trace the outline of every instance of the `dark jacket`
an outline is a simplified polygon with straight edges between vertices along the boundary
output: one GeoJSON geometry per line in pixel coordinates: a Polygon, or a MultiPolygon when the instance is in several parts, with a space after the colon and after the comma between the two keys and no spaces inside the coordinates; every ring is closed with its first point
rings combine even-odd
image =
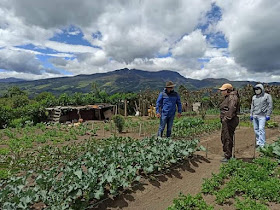
{"type": "Polygon", "coordinates": [[[220,117],[222,121],[229,121],[235,117],[240,111],[240,105],[239,96],[237,92],[238,91],[232,91],[229,95],[225,97],[224,101],[220,104],[220,117]]]}
{"type": "Polygon", "coordinates": [[[178,107],[178,112],[181,113],[182,111],[182,107],[179,94],[177,92],[173,91],[172,91],[169,93],[168,94],[166,89],[164,89],[164,91],[159,94],[156,104],[156,112],[161,114],[163,116],[167,116],[169,117],[175,115],[176,109],[176,104],[178,107]]]}

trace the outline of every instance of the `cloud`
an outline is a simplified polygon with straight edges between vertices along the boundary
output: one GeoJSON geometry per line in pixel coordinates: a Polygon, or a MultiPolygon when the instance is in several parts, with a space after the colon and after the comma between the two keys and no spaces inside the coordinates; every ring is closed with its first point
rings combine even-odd
{"type": "Polygon", "coordinates": [[[223,13],[221,21],[217,25],[217,29],[224,33],[229,43],[229,53],[234,57],[236,62],[242,66],[247,68],[249,72],[273,72],[279,74],[280,72],[280,41],[279,37],[280,31],[280,26],[279,22],[280,18],[280,2],[276,0],[267,0],[245,1],[241,0],[227,1],[218,0],[217,5],[222,8],[223,13]]]}
{"type": "Polygon", "coordinates": [[[33,53],[27,52],[22,51],[22,52],[9,49],[4,49],[0,50],[0,69],[3,69],[7,71],[12,71],[24,73],[31,73],[36,75],[40,75],[41,74],[45,71],[54,74],[61,74],[57,71],[52,69],[44,68],[41,63],[36,57],[33,53]]]}
{"type": "Polygon", "coordinates": [[[59,52],[74,53],[85,53],[89,52],[94,53],[99,49],[91,47],[90,46],[78,45],[67,44],[59,42],[52,41],[48,41],[44,43],[40,46],[50,48],[52,49],[59,52]]]}
{"type": "Polygon", "coordinates": [[[183,37],[180,41],[176,43],[175,47],[171,50],[173,56],[178,57],[190,58],[194,58],[196,59],[203,56],[206,50],[207,46],[206,40],[206,36],[203,35],[200,30],[195,30],[197,31],[194,31],[190,34],[183,37]]]}
{"type": "Polygon", "coordinates": [[[111,71],[117,69],[127,67],[155,71],[165,69],[177,71],[184,76],[197,78],[214,77],[224,77],[232,79],[246,79],[275,80],[279,78],[280,56],[280,41],[278,37],[280,30],[280,25],[278,25],[280,4],[276,0],[236,1],[208,0],[150,0],[128,1],[118,0],[114,1],[82,0],[39,1],[35,0],[1,0],[0,5],[0,62],[0,67],[9,70],[9,75],[13,72],[40,77],[58,76],[56,69],[63,69],[76,75],[111,71]],[[36,48],[24,49],[15,46],[27,46],[30,44],[36,48]],[[54,69],[43,68],[47,66],[54,66],[54,69]],[[63,43],[66,36],[70,39],[64,41],[72,44],[63,43]],[[262,72],[267,78],[260,76],[262,72]]]}
{"type": "Polygon", "coordinates": [[[23,72],[9,71],[2,71],[4,72],[0,72],[0,78],[2,79],[11,77],[24,79],[27,80],[35,80],[51,78],[56,77],[64,77],[67,75],[61,75],[63,74],[57,75],[59,74],[54,74],[47,72],[46,72],[43,74],[37,75],[39,74],[27,73],[23,72]]]}
{"type": "Polygon", "coordinates": [[[47,30],[37,26],[24,24],[22,20],[19,17],[15,16],[13,12],[3,6],[4,7],[0,7],[0,35],[1,33],[0,40],[0,47],[10,47],[12,46],[28,44],[32,42],[36,42],[39,43],[43,41],[47,40],[53,36],[56,31],[55,29],[51,30],[47,30]]]}
{"type": "Polygon", "coordinates": [[[110,60],[102,50],[98,50],[94,53],[82,53],[78,54],[76,58],[69,60],[68,60],[61,58],[50,58],[49,60],[54,66],[58,68],[65,69],[75,75],[80,74],[87,74],[98,73],[106,71],[114,70],[119,67],[119,68],[123,68],[123,64],[110,60]],[[117,67],[116,63],[120,64],[117,67]],[[113,62],[116,65],[112,65],[113,62]]]}

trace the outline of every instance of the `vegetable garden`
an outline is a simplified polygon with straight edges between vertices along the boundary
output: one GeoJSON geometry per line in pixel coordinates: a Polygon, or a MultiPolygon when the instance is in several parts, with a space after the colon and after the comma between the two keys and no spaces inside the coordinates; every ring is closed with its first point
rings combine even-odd
{"type": "MultiPolygon", "coordinates": [[[[58,104],[84,104],[87,98],[90,102],[102,101],[122,104],[120,98],[137,102],[141,110],[146,106],[138,101],[138,97],[147,104],[156,100],[146,92],[142,92],[137,96],[133,94],[114,95],[110,97],[101,91],[95,89],[95,99],[91,94],[81,95],[70,98],[66,95],[56,98],[48,94],[43,94],[32,100],[25,98],[21,105],[16,103],[15,95],[7,95],[6,105],[0,108],[0,112],[4,123],[0,125],[6,129],[0,129],[0,209],[91,209],[96,207],[107,198],[114,199],[128,190],[148,180],[154,180],[159,175],[168,173],[173,169],[183,164],[202,150],[199,154],[207,154],[209,146],[198,139],[219,131],[221,125],[218,116],[217,105],[218,95],[210,90],[203,90],[192,93],[181,87],[182,99],[186,98],[191,102],[195,102],[197,98],[204,98],[199,114],[191,112],[184,112],[182,118],[174,120],[172,138],[156,138],[159,123],[157,119],[145,117],[124,117],[117,115],[111,122],[87,122],[75,125],[51,124],[39,123],[40,119],[45,118],[43,108],[51,103],[58,104]]],[[[279,204],[280,185],[279,176],[280,140],[261,149],[257,152],[261,157],[250,162],[234,159],[221,167],[219,173],[213,173],[211,178],[204,178],[199,194],[189,195],[173,195],[173,204],[169,203],[169,209],[216,209],[225,205],[229,205],[235,209],[268,209],[271,203],[279,204]],[[208,196],[214,198],[214,202],[209,202],[208,196]]],[[[240,116],[240,126],[253,133],[251,122],[247,114],[240,116]]],[[[268,129],[279,129],[279,119],[275,117],[266,125],[268,129]]],[[[251,87],[246,88],[240,92],[245,96],[251,87]]],[[[17,90],[16,96],[25,95],[17,90]]],[[[244,96],[243,105],[249,102],[244,96]]],[[[128,107],[129,112],[133,113],[133,107],[128,107]]]]}

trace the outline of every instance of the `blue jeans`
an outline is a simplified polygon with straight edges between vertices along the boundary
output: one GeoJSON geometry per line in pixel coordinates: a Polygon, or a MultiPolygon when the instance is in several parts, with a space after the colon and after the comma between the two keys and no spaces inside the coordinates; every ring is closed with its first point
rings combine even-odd
{"type": "Polygon", "coordinates": [[[166,137],[170,137],[171,135],[172,128],[173,122],[175,115],[171,116],[166,116],[162,115],[160,119],[160,124],[158,132],[158,136],[162,137],[164,129],[165,129],[165,125],[167,124],[167,130],[166,137]]]}
{"type": "Polygon", "coordinates": [[[266,117],[264,116],[253,116],[253,124],[256,137],[256,144],[262,147],[264,146],[266,142],[265,131],[265,127],[266,117]]]}

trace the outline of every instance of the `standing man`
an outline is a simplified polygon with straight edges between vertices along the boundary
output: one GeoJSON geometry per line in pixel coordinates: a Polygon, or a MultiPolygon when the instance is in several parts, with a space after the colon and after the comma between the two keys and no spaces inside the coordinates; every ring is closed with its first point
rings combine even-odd
{"type": "Polygon", "coordinates": [[[224,96],[224,100],[223,101],[220,105],[220,117],[222,125],[221,138],[221,139],[223,146],[224,158],[220,161],[223,162],[228,162],[228,160],[232,157],[233,139],[234,133],[236,128],[239,123],[239,119],[237,115],[239,113],[240,107],[239,97],[238,93],[234,90],[232,85],[227,83],[228,84],[223,84],[219,89],[221,92],[222,96],[224,96]]]}
{"type": "Polygon", "coordinates": [[[159,95],[156,104],[156,114],[159,119],[160,117],[160,124],[158,132],[158,136],[162,137],[165,126],[167,123],[167,132],[166,137],[170,137],[174,118],[175,116],[176,108],[176,104],[178,108],[178,115],[179,119],[181,117],[182,107],[179,94],[178,93],[174,91],[175,84],[173,82],[169,81],[168,83],[167,81],[164,90],[159,95]]]}
{"type": "Polygon", "coordinates": [[[270,116],[272,112],[273,104],[271,95],[265,92],[264,88],[262,84],[259,84],[254,87],[254,90],[255,94],[252,98],[251,109],[250,116],[250,120],[253,121],[253,124],[256,137],[256,147],[262,147],[264,146],[266,142],[265,131],[265,122],[269,120],[270,120],[270,116]]]}

